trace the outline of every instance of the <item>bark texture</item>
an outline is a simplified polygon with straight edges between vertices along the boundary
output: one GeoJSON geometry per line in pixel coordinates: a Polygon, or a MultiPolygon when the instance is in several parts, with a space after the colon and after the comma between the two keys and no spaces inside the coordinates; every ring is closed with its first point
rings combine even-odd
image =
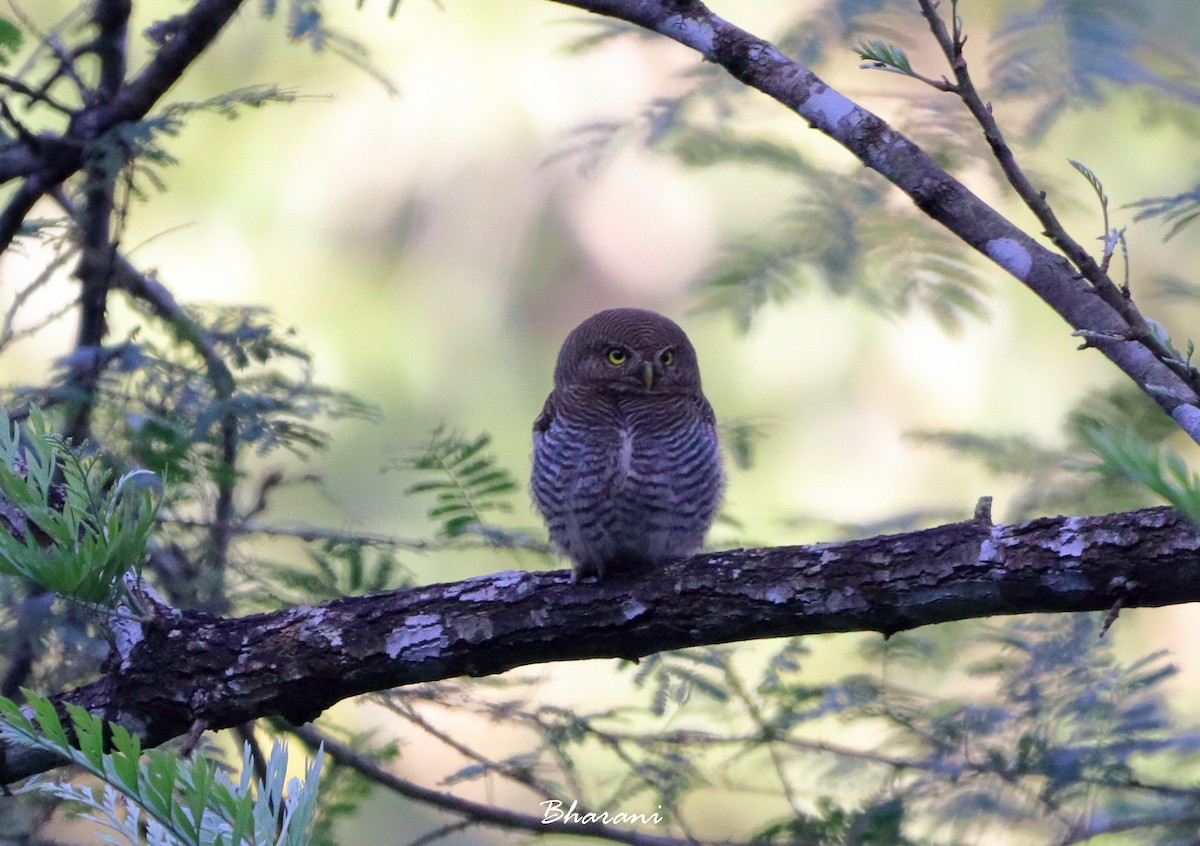
{"type": "MultiPolygon", "coordinates": [[[[913,532],[811,546],[732,550],[689,558],[639,578],[570,585],[567,572],[502,572],[459,582],[339,600],[230,620],[186,611],[123,630],[105,673],[94,682],[56,696],[123,724],[151,746],[200,728],[221,729],[273,714],[301,724],[342,699],[370,691],[459,676],[484,676],[527,664],[595,658],[636,658],[668,649],[772,637],[848,631],[894,632],[944,621],[1018,613],[1108,610],[1118,606],[1158,606],[1200,600],[1200,536],[1190,522],[1169,508],[1161,508],[1097,517],[1052,517],[1006,526],[979,519],[913,532]]],[[[0,750],[0,783],[11,782],[55,766],[57,760],[21,746],[0,750]]]]}

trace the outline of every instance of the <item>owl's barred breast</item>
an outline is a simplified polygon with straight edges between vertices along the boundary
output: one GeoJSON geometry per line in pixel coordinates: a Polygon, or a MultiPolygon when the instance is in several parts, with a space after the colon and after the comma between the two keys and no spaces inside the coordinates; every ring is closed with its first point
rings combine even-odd
{"type": "Polygon", "coordinates": [[[585,392],[568,389],[557,393],[553,420],[535,437],[533,493],[547,521],[552,541],[583,576],[654,566],[698,550],[720,504],[722,465],[710,411],[702,396],[585,392]]]}
{"type": "Polygon", "coordinates": [[[579,324],[564,341],[554,370],[554,388],[534,426],[532,491],[556,548],[572,561],[575,579],[655,566],[697,552],[721,502],[723,478],[714,414],[703,394],[696,352],[685,332],[669,318],[644,309],[620,308],[598,312],[579,324]]]}

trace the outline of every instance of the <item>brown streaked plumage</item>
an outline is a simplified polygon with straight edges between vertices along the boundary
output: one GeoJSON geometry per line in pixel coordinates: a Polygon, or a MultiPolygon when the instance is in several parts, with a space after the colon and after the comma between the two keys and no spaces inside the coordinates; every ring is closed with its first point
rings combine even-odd
{"type": "Polygon", "coordinates": [[[703,394],[695,350],[680,326],[655,312],[624,307],[601,312],[582,322],[565,340],[555,367],[554,388],[534,425],[532,491],[557,549],[573,563],[574,579],[653,567],[698,550],[719,506],[724,483],[714,414],[703,394]]]}

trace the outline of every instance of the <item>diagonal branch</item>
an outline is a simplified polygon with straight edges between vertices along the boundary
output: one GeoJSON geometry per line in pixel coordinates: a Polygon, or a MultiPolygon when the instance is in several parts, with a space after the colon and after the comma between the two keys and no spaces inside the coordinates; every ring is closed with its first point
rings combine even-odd
{"type": "Polygon", "coordinates": [[[973,82],[962,50],[964,41],[957,16],[953,23],[953,35],[946,27],[933,0],[917,0],[941,49],[951,65],[957,81],[948,89],[959,96],[983,131],[985,138],[1010,185],[1043,227],[1044,233],[1077,268],[1096,293],[1130,325],[1127,338],[1141,342],[1194,391],[1200,391],[1200,374],[1156,336],[1126,290],[1119,288],[1085,248],[1069,235],[1047,201],[1045,192],[1037,190],[1018,163],[995,118],[990,104],[984,102],[973,82]]]}
{"type": "Polygon", "coordinates": [[[39,175],[34,175],[24,180],[0,213],[0,253],[4,252],[18,234],[27,216],[35,204],[53,185],[39,175]]]}
{"type": "Polygon", "coordinates": [[[665,836],[625,829],[603,822],[583,823],[563,820],[549,826],[536,816],[464,799],[419,785],[390,773],[368,758],[310,726],[288,729],[314,750],[321,745],[333,760],[358,772],[373,782],[409,799],[459,816],[473,824],[544,834],[550,833],[602,838],[614,842],[643,846],[684,846],[688,842],[665,836]]]}
{"type": "Polygon", "coordinates": [[[90,129],[105,129],[122,122],[142,119],[178,80],[190,65],[216,37],[242,5],[245,0],[197,0],[189,11],[159,27],[161,46],[144,69],[123,86],[109,102],[87,111],[85,122],[90,129]]]}
{"type": "MultiPolygon", "coordinates": [[[[125,59],[116,55],[116,44],[124,38],[129,0],[105,0],[97,5],[95,19],[101,32],[90,49],[101,57],[101,95],[74,113],[65,133],[59,136],[49,134],[5,147],[0,153],[0,184],[19,177],[27,180],[0,216],[0,254],[7,249],[35,201],[83,168],[87,147],[120,123],[143,119],[236,13],[245,0],[197,0],[189,11],[172,19],[158,51],[141,72],[124,83],[125,59]]],[[[61,59],[66,64],[72,60],[65,56],[61,59]]]]}
{"type": "Polygon", "coordinates": [[[560,3],[633,23],[679,42],[724,68],[731,76],[779,101],[902,190],[923,212],[1027,286],[1133,380],[1195,441],[1200,444],[1200,396],[1145,343],[1141,333],[1079,276],[1075,267],[1062,255],[1044,247],[943,170],[911,140],[825,83],[811,70],[784,56],[776,47],[715,15],[700,0],[553,0],[560,3]]]}
{"type": "MultiPolygon", "coordinates": [[[[571,585],[565,572],[503,572],[459,582],[336,600],[231,620],[191,611],[146,622],[121,654],[110,656],[108,675],[55,697],[118,720],[149,745],[157,745],[200,725],[215,729],[232,727],[263,716],[280,715],[299,725],[341,700],[362,693],[453,677],[497,674],[521,665],[592,658],[636,658],[666,650],[762,638],[849,631],[895,632],[950,620],[1023,613],[1109,610],[1200,601],[1200,533],[1172,509],[1159,508],[1105,516],[1042,518],[1018,525],[994,525],[982,518],[914,532],[815,546],[726,551],[687,559],[635,579],[571,585]]],[[[56,761],[24,748],[0,749],[0,785],[56,766],[56,761]]]]}

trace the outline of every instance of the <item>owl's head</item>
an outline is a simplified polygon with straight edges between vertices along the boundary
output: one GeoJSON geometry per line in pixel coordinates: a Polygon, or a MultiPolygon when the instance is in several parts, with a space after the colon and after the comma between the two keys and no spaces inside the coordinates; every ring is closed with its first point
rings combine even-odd
{"type": "Polygon", "coordinates": [[[699,391],[701,382],[695,350],[683,330],[670,319],[651,311],[632,308],[617,308],[600,312],[585,320],[568,335],[560,351],[555,371],[555,387],[586,385],[628,391],[673,393],[699,391]]]}

